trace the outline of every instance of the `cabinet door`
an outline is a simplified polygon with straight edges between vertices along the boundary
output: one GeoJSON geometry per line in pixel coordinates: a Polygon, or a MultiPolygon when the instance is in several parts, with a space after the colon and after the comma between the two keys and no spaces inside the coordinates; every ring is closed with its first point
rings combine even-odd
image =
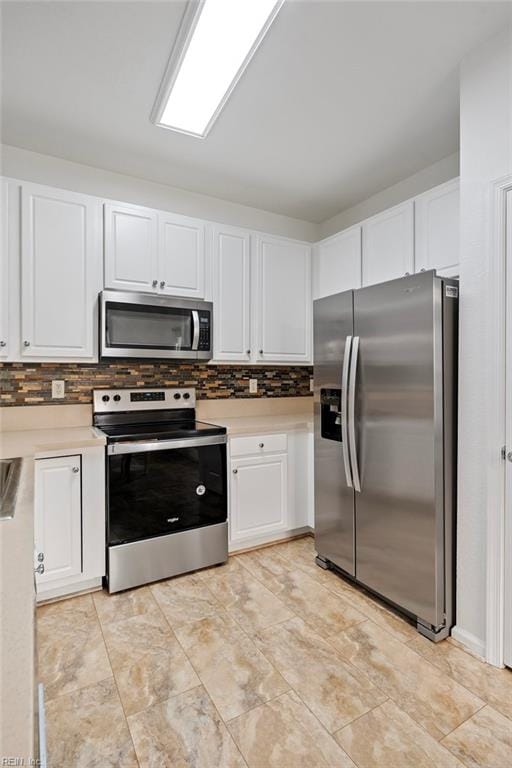
{"type": "Polygon", "coordinates": [[[64,579],[82,573],[82,541],[80,455],[35,460],[35,541],[36,551],[44,555],[44,573],[37,576],[37,582],[41,584],[46,582],[64,579]]]}
{"type": "Polygon", "coordinates": [[[408,273],[412,273],[414,268],[414,204],[411,200],[405,203],[387,210],[363,223],[362,234],[362,270],[364,286],[378,283],[400,277],[408,273]]]}
{"type": "Polygon", "coordinates": [[[0,234],[1,241],[0,242],[0,358],[7,357],[9,350],[8,342],[9,338],[8,326],[9,316],[9,259],[8,236],[8,193],[7,182],[2,179],[0,187],[0,208],[3,225],[0,234]]]}
{"type": "Polygon", "coordinates": [[[459,262],[459,180],[456,179],[437,187],[416,198],[415,203],[415,271],[435,269],[441,270],[456,266],[459,262]]]}
{"type": "Polygon", "coordinates": [[[309,363],[311,356],[311,314],[312,310],[311,275],[311,247],[305,244],[268,237],[257,237],[258,298],[256,303],[258,330],[257,361],[275,361],[291,363],[309,363]]]}
{"type": "Polygon", "coordinates": [[[203,221],[159,212],[158,272],[159,292],[171,295],[204,299],[205,245],[205,232],[206,226],[203,221]]]}
{"type": "Polygon", "coordinates": [[[157,212],[143,207],[109,203],[104,205],[105,251],[105,285],[109,288],[131,291],[155,291],[157,284],[157,212]]]}
{"type": "Polygon", "coordinates": [[[271,456],[232,460],[231,468],[230,538],[233,542],[284,530],[288,528],[287,511],[287,455],[275,455],[271,456]]]}
{"type": "Polygon", "coordinates": [[[96,311],[97,297],[101,282],[101,203],[92,197],[26,183],[22,188],[22,241],[21,245],[22,283],[21,293],[22,357],[72,358],[93,356],[97,319],[96,311]]]}
{"type": "Polygon", "coordinates": [[[338,235],[318,244],[315,249],[313,260],[313,271],[314,295],[315,299],[361,287],[361,227],[357,226],[343,232],[338,235]]]}
{"type": "Polygon", "coordinates": [[[241,230],[216,226],[213,229],[214,329],[214,359],[221,360],[248,361],[251,355],[250,342],[250,235],[241,230]]]}

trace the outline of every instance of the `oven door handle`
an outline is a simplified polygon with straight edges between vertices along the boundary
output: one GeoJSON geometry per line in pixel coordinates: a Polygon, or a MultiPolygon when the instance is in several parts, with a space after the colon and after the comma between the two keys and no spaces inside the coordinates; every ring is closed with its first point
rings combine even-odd
{"type": "Polygon", "coordinates": [[[107,446],[107,451],[108,455],[115,455],[139,453],[197,447],[227,444],[227,438],[226,434],[202,437],[179,439],[172,440],[136,441],[113,443],[107,446]]]}
{"type": "Polygon", "coordinates": [[[199,318],[199,314],[197,310],[192,310],[191,315],[192,313],[193,333],[193,338],[191,348],[194,352],[198,350],[199,343],[200,327],[199,318]]]}

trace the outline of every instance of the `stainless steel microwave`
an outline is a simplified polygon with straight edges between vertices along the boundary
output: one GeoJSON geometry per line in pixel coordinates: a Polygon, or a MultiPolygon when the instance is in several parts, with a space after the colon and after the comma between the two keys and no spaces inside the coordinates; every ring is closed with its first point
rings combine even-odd
{"type": "Polygon", "coordinates": [[[102,291],[99,298],[100,330],[100,358],[139,358],[209,360],[212,356],[212,322],[213,306],[210,302],[180,299],[139,293],[112,291],[102,291]]]}

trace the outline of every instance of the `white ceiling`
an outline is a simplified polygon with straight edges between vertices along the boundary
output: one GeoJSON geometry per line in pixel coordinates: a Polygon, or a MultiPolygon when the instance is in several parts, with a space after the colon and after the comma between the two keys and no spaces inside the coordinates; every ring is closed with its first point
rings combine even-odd
{"type": "Polygon", "coordinates": [[[499,28],[510,9],[508,2],[354,2],[314,0],[288,0],[206,140],[179,135],[153,126],[148,120],[185,5],[181,0],[170,2],[69,2],[3,2],[3,142],[9,144],[140,177],[315,222],[322,221],[458,149],[458,62],[473,46],[499,28]]]}

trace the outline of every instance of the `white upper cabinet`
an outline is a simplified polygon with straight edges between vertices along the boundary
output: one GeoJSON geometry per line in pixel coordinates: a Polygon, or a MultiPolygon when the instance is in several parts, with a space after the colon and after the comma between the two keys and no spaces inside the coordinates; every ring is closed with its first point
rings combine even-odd
{"type": "Polygon", "coordinates": [[[92,197],[33,184],[22,184],[21,247],[21,330],[22,358],[71,358],[92,357],[94,353],[95,330],[97,325],[97,296],[101,282],[101,206],[99,201],[92,197]]]}
{"type": "Polygon", "coordinates": [[[109,288],[131,291],[151,291],[155,289],[158,281],[157,268],[157,213],[150,209],[122,204],[109,203],[104,205],[105,286],[109,288]]]}
{"type": "Polygon", "coordinates": [[[311,248],[307,244],[259,235],[255,238],[256,246],[257,295],[256,314],[258,326],[256,333],[257,345],[257,360],[268,362],[275,361],[293,363],[309,363],[311,358],[311,312],[312,308],[311,275],[311,248]]]}
{"type": "Polygon", "coordinates": [[[411,200],[387,210],[364,222],[362,226],[362,282],[365,286],[382,282],[403,276],[414,271],[414,202],[411,200]]]}
{"type": "Polygon", "coordinates": [[[170,295],[203,299],[205,292],[205,233],[206,225],[203,221],[173,214],[159,213],[158,274],[158,291],[170,295]]]}
{"type": "Polygon", "coordinates": [[[355,226],[317,244],[313,258],[313,294],[315,299],[352,289],[361,288],[361,226],[355,226]]]}
{"type": "Polygon", "coordinates": [[[435,269],[442,270],[458,265],[459,261],[459,180],[456,179],[439,186],[417,197],[415,201],[415,271],[435,269]]]}
{"type": "Polygon", "coordinates": [[[0,358],[8,357],[9,351],[9,259],[8,236],[8,191],[7,182],[2,180],[0,187],[0,208],[2,224],[0,235],[0,341],[0,358]]]}
{"type": "Polygon", "coordinates": [[[214,360],[225,360],[249,361],[251,357],[250,334],[250,236],[246,231],[220,226],[213,226],[214,316],[214,360]]]}

